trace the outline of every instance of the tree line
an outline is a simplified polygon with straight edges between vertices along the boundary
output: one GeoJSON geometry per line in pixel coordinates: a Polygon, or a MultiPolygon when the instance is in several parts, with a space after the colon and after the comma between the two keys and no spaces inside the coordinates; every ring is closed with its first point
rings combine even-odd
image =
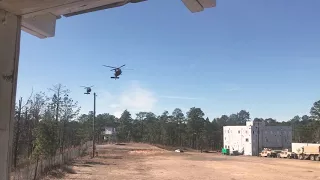
{"type": "Polygon", "coordinates": [[[141,142],[168,146],[210,150],[219,149],[223,146],[223,126],[234,125],[245,125],[248,120],[265,121],[266,125],[273,126],[284,125],[293,127],[293,141],[307,143],[320,142],[320,101],[315,102],[311,108],[309,115],[295,116],[291,119],[287,121],[280,122],[272,118],[251,118],[249,112],[245,110],[241,110],[233,114],[219,116],[221,117],[210,120],[199,107],[193,107],[184,113],[181,109],[177,108],[171,112],[165,111],[160,115],[157,115],[152,112],[138,112],[134,119],[129,110],[125,110],[119,118],[107,113],[99,114],[96,116],[95,127],[95,133],[92,128],[93,120],[93,113],[92,111],[87,114],[79,114],[80,108],[77,102],[70,97],[70,92],[64,85],[58,84],[48,89],[47,93],[41,92],[31,95],[25,103],[22,98],[17,102],[14,126],[13,153],[12,159],[14,167],[18,166],[26,161],[37,159],[43,157],[55,155],[62,152],[66,149],[82,144],[87,141],[91,140],[94,134],[98,143],[103,143],[103,128],[107,126],[116,128],[116,138],[118,142],[141,142]]]}
{"type": "Polygon", "coordinates": [[[237,113],[229,115],[222,115],[221,117],[210,120],[209,119],[200,108],[193,107],[185,114],[177,107],[171,114],[167,111],[165,111],[159,116],[158,116],[151,112],[138,112],[135,119],[131,118],[131,113],[126,109],[118,120],[117,131],[117,135],[118,141],[129,142],[127,141],[141,142],[171,146],[182,147],[187,147],[197,149],[202,149],[211,150],[223,148],[223,126],[230,126],[245,125],[247,121],[264,121],[267,126],[292,126],[293,130],[293,142],[314,143],[320,143],[320,101],[314,103],[313,107],[311,108],[310,115],[296,116],[287,121],[280,122],[272,118],[262,119],[264,118],[255,118],[251,119],[249,111],[242,110],[237,113]]]}

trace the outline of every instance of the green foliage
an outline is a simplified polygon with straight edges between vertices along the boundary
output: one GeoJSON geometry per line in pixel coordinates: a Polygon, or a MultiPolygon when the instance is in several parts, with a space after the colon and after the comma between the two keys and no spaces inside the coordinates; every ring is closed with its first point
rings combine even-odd
{"type": "MultiPolygon", "coordinates": [[[[212,120],[205,116],[201,108],[193,107],[185,114],[178,108],[174,109],[172,113],[165,111],[159,116],[151,112],[139,112],[134,119],[128,110],[124,111],[119,119],[114,116],[107,113],[97,115],[95,119],[95,132],[93,132],[93,111],[86,114],[79,115],[80,108],[77,102],[72,99],[69,95],[70,91],[60,84],[54,86],[50,90],[51,95],[49,96],[42,92],[37,93],[29,98],[21,108],[17,107],[15,115],[17,121],[14,122],[14,160],[25,159],[29,157],[51,156],[64,149],[79,145],[89,140],[95,135],[98,143],[103,142],[103,129],[107,126],[116,128],[117,132],[116,138],[120,142],[141,142],[174,146],[188,147],[198,149],[220,149],[223,144],[223,126],[232,125],[244,125],[247,121],[251,120],[250,113],[244,110],[238,112],[230,115],[223,115],[212,120]]],[[[263,121],[269,126],[277,126],[281,125],[292,126],[293,130],[293,141],[307,143],[320,142],[320,101],[316,101],[310,109],[310,115],[296,116],[289,120],[280,122],[275,119],[269,118],[265,119],[257,117],[252,119],[255,121],[263,121]]]]}
{"type": "Polygon", "coordinates": [[[41,121],[35,129],[34,132],[36,137],[34,155],[37,156],[43,155],[44,156],[52,156],[56,154],[56,151],[59,145],[58,142],[58,136],[57,132],[58,128],[58,123],[49,119],[46,119],[41,121]]]}
{"type": "Polygon", "coordinates": [[[311,117],[312,119],[316,121],[320,121],[320,100],[318,101],[313,104],[313,106],[310,111],[311,117]]]}
{"type": "MultiPolygon", "coordinates": [[[[132,140],[138,142],[143,142],[174,146],[181,146],[199,149],[221,149],[223,142],[223,126],[245,125],[247,121],[251,120],[249,111],[242,110],[237,113],[229,115],[223,115],[210,121],[210,118],[204,118],[204,113],[200,108],[192,107],[186,114],[186,118],[181,109],[177,108],[170,115],[168,111],[164,111],[159,117],[150,112],[140,112],[136,114],[136,119],[132,120],[129,112],[126,109],[119,120],[118,133],[118,141],[127,141],[132,140]],[[132,135],[129,138],[128,134],[132,135]]],[[[293,142],[320,142],[320,121],[317,120],[317,116],[320,111],[318,107],[320,103],[315,103],[311,110],[311,116],[305,115],[301,117],[296,116],[292,120],[280,122],[271,118],[264,119],[262,118],[255,118],[252,120],[262,122],[263,120],[267,126],[280,126],[284,125],[293,127],[293,142]]]]}
{"type": "Polygon", "coordinates": [[[133,121],[131,115],[129,111],[125,110],[122,114],[119,120],[119,126],[117,128],[117,137],[119,141],[126,142],[131,140],[132,122],[133,121]]]}

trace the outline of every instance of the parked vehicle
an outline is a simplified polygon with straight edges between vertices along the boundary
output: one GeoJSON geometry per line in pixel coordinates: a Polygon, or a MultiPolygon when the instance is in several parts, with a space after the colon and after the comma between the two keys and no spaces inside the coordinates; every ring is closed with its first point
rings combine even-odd
{"type": "Polygon", "coordinates": [[[259,156],[262,157],[275,157],[273,158],[277,157],[277,154],[278,152],[269,148],[264,148],[261,152],[260,154],[259,152],[259,156]]]}
{"type": "Polygon", "coordinates": [[[276,155],[278,156],[276,157],[280,158],[295,159],[297,158],[297,154],[293,152],[291,152],[287,149],[285,149],[276,155]]]}
{"type": "Polygon", "coordinates": [[[318,160],[316,161],[320,161],[320,145],[318,146],[305,146],[303,147],[301,152],[298,153],[298,159],[303,160],[309,159],[313,161],[318,160]]]}

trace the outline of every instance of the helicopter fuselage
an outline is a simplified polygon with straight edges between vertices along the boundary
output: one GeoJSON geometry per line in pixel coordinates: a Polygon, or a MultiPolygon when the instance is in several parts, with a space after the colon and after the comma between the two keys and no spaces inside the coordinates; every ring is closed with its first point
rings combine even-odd
{"type": "Polygon", "coordinates": [[[119,77],[122,73],[122,72],[121,68],[125,66],[125,64],[119,67],[116,67],[104,65],[103,66],[110,68],[112,68],[111,71],[114,71],[114,76],[110,78],[117,79],[119,79],[119,77]]]}
{"type": "Polygon", "coordinates": [[[122,72],[120,68],[119,68],[115,69],[114,77],[115,76],[116,77],[120,76],[122,72]]]}

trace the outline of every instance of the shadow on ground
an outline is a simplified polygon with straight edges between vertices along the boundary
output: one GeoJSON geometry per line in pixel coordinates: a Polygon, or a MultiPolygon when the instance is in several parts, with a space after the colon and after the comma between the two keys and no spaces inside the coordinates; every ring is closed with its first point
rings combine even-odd
{"type": "Polygon", "coordinates": [[[97,165],[108,165],[106,163],[93,161],[87,161],[83,164],[88,165],[86,164],[97,165]]]}
{"type": "Polygon", "coordinates": [[[197,161],[225,161],[227,160],[226,157],[211,157],[195,156],[191,156],[187,158],[188,160],[197,161]]]}
{"type": "Polygon", "coordinates": [[[75,164],[72,166],[83,167],[93,167],[91,165],[83,164],[75,164]]]}
{"type": "Polygon", "coordinates": [[[123,157],[121,156],[99,156],[95,158],[102,159],[123,159],[123,157]]]}
{"type": "Polygon", "coordinates": [[[60,167],[49,172],[48,173],[47,175],[51,178],[49,179],[61,179],[67,174],[77,174],[76,171],[73,170],[72,167],[71,167],[67,165],[64,165],[60,167]]]}
{"type": "Polygon", "coordinates": [[[122,145],[123,146],[127,144],[123,143],[117,143],[114,145],[122,145]]]}

